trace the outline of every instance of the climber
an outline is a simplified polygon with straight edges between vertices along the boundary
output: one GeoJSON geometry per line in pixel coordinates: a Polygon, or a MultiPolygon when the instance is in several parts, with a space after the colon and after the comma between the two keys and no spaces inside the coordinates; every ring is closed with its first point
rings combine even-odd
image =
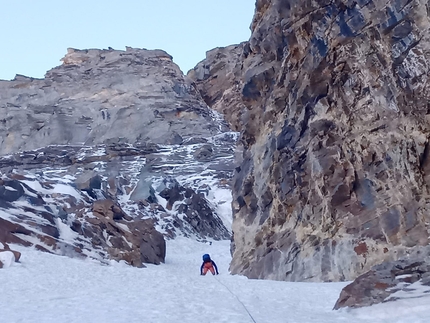
{"type": "Polygon", "coordinates": [[[208,270],[214,275],[216,274],[217,276],[219,273],[217,267],[214,261],[212,261],[209,254],[204,254],[203,257],[203,262],[200,269],[200,273],[201,275],[205,275],[206,274],[208,270]]]}

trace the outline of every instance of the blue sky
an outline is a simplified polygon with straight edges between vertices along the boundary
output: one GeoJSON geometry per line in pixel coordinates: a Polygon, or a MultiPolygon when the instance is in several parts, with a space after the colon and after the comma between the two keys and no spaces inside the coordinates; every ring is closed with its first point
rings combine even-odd
{"type": "Polygon", "coordinates": [[[126,46],[151,49],[162,49],[168,52],[185,73],[205,57],[205,52],[215,47],[233,44],[249,39],[250,33],[249,27],[254,11],[255,0],[120,0],[75,0],[71,1],[53,0],[0,0],[0,79],[13,79],[16,73],[34,77],[43,77],[46,71],[62,63],[58,61],[66,54],[68,46],[79,49],[94,48],[111,48],[124,50],[126,46]]]}

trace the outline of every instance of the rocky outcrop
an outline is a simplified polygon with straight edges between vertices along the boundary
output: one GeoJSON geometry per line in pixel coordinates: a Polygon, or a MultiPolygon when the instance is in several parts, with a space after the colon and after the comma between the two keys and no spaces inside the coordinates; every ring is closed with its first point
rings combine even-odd
{"type": "Polygon", "coordinates": [[[230,239],[230,233],[216,213],[218,201],[208,196],[209,189],[206,182],[212,183],[214,189],[232,177],[234,135],[227,133],[195,144],[177,146],[139,145],[115,144],[92,146],[51,146],[6,156],[0,158],[0,169],[3,173],[0,179],[0,242],[20,244],[56,254],[78,257],[91,257],[103,261],[107,259],[120,260],[137,267],[142,267],[144,263],[158,264],[165,261],[165,238],[173,238],[179,235],[201,239],[230,239]],[[209,145],[212,153],[200,162],[195,157],[209,145]],[[167,189],[167,177],[177,184],[177,195],[167,189]],[[192,174],[191,183],[187,182],[192,174]]]}
{"type": "MultiPolygon", "coordinates": [[[[242,66],[231,69],[226,65],[222,80],[239,75],[233,82],[240,90],[246,109],[242,116],[241,143],[244,152],[233,183],[234,239],[231,272],[257,278],[296,281],[336,281],[353,279],[380,262],[398,259],[416,247],[429,244],[429,117],[429,28],[428,3],[422,0],[408,1],[356,1],[338,0],[334,1],[258,0],[252,26],[252,36],[242,52],[242,66]]],[[[206,75],[205,68],[194,80],[203,80],[200,90],[207,101],[219,102],[219,94],[232,88],[230,84],[213,92],[217,86],[216,73],[206,75]]]]}
{"type": "Polygon", "coordinates": [[[238,45],[233,45],[226,47],[216,48],[211,50],[206,53],[206,58],[195,66],[196,67],[188,72],[187,76],[194,81],[196,86],[206,103],[213,109],[223,114],[232,129],[239,132],[242,128],[242,116],[246,108],[242,100],[241,88],[242,86],[241,80],[243,72],[242,69],[242,62],[246,55],[249,45],[246,41],[238,45]]]}
{"type": "MultiPolygon", "coordinates": [[[[116,260],[125,260],[128,264],[138,267],[142,267],[144,262],[157,264],[164,262],[165,252],[165,242],[162,234],[155,230],[153,221],[130,217],[119,206],[109,199],[96,200],[91,203],[92,198],[75,199],[79,195],[78,191],[73,191],[73,187],[68,188],[70,194],[65,201],[61,201],[60,193],[55,190],[61,190],[59,183],[43,183],[42,191],[46,200],[50,199],[51,203],[45,201],[38,192],[28,185],[37,186],[41,184],[28,177],[19,176],[21,180],[3,180],[0,189],[14,194],[7,195],[7,203],[0,206],[0,242],[9,250],[7,243],[14,243],[26,246],[34,245],[36,249],[53,253],[72,256],[89,256],[96,259],[96,255],[90,254],[96,249],[101,257],[116,260]],[[92,203],[91,213],[84,210],[92,203]],[[57,198],[57,205],[50,204],[57,198]],[[53,193],[49,194],[49,188],[53,188],[53,193]]],[[[14,251],[16,261],[19,260],[20,254],[14,251]]]]}
{"type": "MultiPolygon", "coordinates": [[[[167,200],[166,208],[170,210],[174,209],[179,216],[183,217],[183,220],[191,226],[194,230],[187,232],[187,236],[192,236],[194,232],[198,232],[202,235],[211,237],[217,240],[227,240],[231,238],[229,231],[224,225],[222,221],[215,213],[205,198],[205,193],[196,193],[193,189],[182,187],[177,181],[173,180],[169,182],[165,181],[167,187],[160,192],[160,196],[167,200]]],[[[176,222],[180,225],[180,221],[176,222]]]]}
{"type": "Polygon", "coordinates": [[[219,128],[223,126],[221,122],[214,122],[215,116],[202,101],[189,79],[185,77],[169,55],[163,51],[127,48],[126,51],[93,49],[87,50],[69,49],[67,55],[62,59],[63,65],[48,71],[44,79],[34,79],[18,75],[13,81],[0,81],[0,155],[21,150],[29,150],[56,144],[83,145],[91,145],[103,143],[122,142],[134,144],[138,142],[148,142],[167,144],[179,144],[185,140],[195,136],[205,137],[219,133],[219,128]]]}
{"type": "MultiPolygon", "coordinates": [[[[339,309],[343,307],[361,307],[406,298],[428,297],[430,290],[430,259],[427,257],[419,257],[415,256],[392,262],[388,262],[375,266],[369,271],[361,275],[343,289],[333,309],[339,309]]],[[[422,255],[422,249],[417,252],[422,255]]],[[[423,252],[428,255],[428,250],[423,252]]]]}
{"type": "Polygon", "coordinates": [[[91,49],[87,50],[69,49],[60,66],[48,71],[44,79],[33,79],[18,75],[13,81],[0,81],[0,209],[0,242],[21,244],[57,254],[75,257],[90,257],[105,262],[109,260],[124,261],[132,266],[141,267],[146,263],[159,264],[164,261],[166,250],[165,240],[180,236],[192,236],[202,240],[211,239],[229,239],[230,233],[216,213],[219,201],[216,196],[203,195],[198,192],[210,183],[215,190],[232,178],[234,145],[238,136],[230,131],[221,115],[209,109],[192,83],[172,61],[171,57],[163,51],[128,48],[124,51],[91,49]],[[168,203],[160,194],[166,187],[161,184],[171,176],[186,193],[176,204],[181,208],[164,208],[168,203]]]}
{"type": "Polygon", "coordinates": [[[124,260],[128,263],[136,267],[142,267],[144,263],[159,264],[165,260],[166,246],[163,235],[154,228],[154,224],[152,220],[146,220],[134,219],[129,216],[117,205],[111,199],[94,201],[92,208],[92,213],[97,218],[87,218],[83,225],[90,223],[93,227],[82,230],[82,224],[77,219],[74,225],[77,232],[82,234],[84,237],[92,239],[92,243],[103,247],[110,255],[111,259],[118,260],[124,260]]]}

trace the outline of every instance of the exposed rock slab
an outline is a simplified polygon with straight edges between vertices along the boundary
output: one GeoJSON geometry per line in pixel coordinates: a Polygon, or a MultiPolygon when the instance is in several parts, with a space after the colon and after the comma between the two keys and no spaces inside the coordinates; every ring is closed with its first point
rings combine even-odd
{"type": "MultiPolygon", "coordinates": [[[[184,221],[186,221],[194,230],[190,232],[187,232],[187,236],[192,236],[194,232],[198,232],[202,235],[209,236],[217,240],[227,240],[231,238],[230,233],[221,220],[214,212],[205,198],[205,193],[196,193],[193,189],[183,187],[176,180],[172,180],[166,183],[167,187],[160,192],[160,196],[166,199],[167,203],[166,208],[172,210],[172,207],[176,209],[178,216],[182,216],[184,221]]],[[[177,225],[181,225],[181,221],[177,221],[177,225]]]]}
{"type": "Polygon", "coordinates": [[[112,259],[117,260],[124,260],[128,263],[136,267],[142,267],[144,263],[159,264],[165,260],[166,246],[163,235],[155,229],[153,221],[134,219],[130,217],[117,205],[111,200],[106,199],[93,202],[92,211],[97,219],[87,219],[87,221],[95,226],[89,230],[82,230],[82,233],[85,237],[97,239],[97,244],[101,245],[105,241],[104,249],[108,251],[112,259]],[[105,240],[99,239],[107,234],[109,238],[105,240]]]}

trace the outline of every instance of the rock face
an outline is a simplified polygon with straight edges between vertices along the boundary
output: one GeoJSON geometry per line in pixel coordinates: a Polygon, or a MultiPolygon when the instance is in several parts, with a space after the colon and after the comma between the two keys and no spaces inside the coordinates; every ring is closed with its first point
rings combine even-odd
{"type": "MultiPolygon", "coordinates": [[[[429,28],[428,3],[420,0],[358,1],[341,0],[335,1],[257,0],[251,39],[243,47],[241,66],[233,69],[226,67],[222,79],[229,79],[232,74],[240,77],[234,81],[241,89],[242,100],[247,109],[241,118],[242,161],[237,169],[233,187],[234,233],[232,272],[250,277],[294,281],[330,281],[349,280],[369,270],[372,266],[385,260],[396,260],[417,246],[428,245],[430,216],[428,190],[430,182],[429,135],[429,28]]],[[[194,79],[212,83],[200,88],[201,93],[206,88],[211,101],[216,103],[220,95],[210,92],[218,86],[219,70],[208,76],[202,73],[194,79]]],[[[232,85],[228,84],[216,93],[230,90],[232,85]]],[[[211,66],[213,60],[199,64],[211,66]]]]}
{"type": "Polygon", "coordinates": [[[210,192],[209,183],[214,189],[232,177],[234,140],[228,134],[213,141],[213,157],[201,163],[194,159],[195,152],[208,145],[207,141],[197,144],[173,147],[152,145],[136,147],[124,144],[89,146],[56,146],[0,157],[0,243],[12,243],[35,247],[40,250],[75,257],[90,257],[103,261],[107,259],[120,260],[137,267],[142,267],[144,263],[158,264],[164,261],[166,252],[165,239],[174,238],[179,235],[196,238],[203,241],[207,239],[230,239],[230,233],[217,213],[218,205],[229,201],[218,201],[210,192]],[[171,177],[177,185],[177,191],[167,189],[165,183],[171,177]],[[169,165],[177,165],[172,169],[169,165]]]}
{"type": "MultiPolygon", "coordinates": [[[[403,298],[407,298],[428,297],[430,290],[430,259],[425,256],[418,257],[416,256],[392,262],[388,262],[375,266],[369,271],[355,279],[354,282],[343,288],[339,298],[333,309],[339,309],[343,307],[360,307],[367,306],[383,302],[393,301],[403,298]]],[[[428,254],[427,250],[424,254],[428,254]]]]}
{"type": "Polygon", "coordinates": [[[0,154],[39,148],[55,144],[90,145],[117,141],[131,143],[144,142],[180,144],[186,138],[195,136],[202,137],[216,134],[220,125],[213,121],[214,115],[201,100],[190,80],[186,78],[168,54],[160,50],[156,51],[128,48],[126,51],[93,49],[87,50],[69,49],[67,55],[62,59],[63,65],[48,71],[44,79],[36,79],[18,76],[12,81],[0,81],[0,107],[1,111],[0,126],[0,154]]]}
{"type": "Polygon", "coordinates": [[[194,81],[196,86],[206,103],[213,109],[223,114],[232,129],[236,131],[240,131],[242,127],[242,116],[246,108],[242,100],[241,89],[242,63],[244,51],[248,50],[249,44],[245,42],[238,45],[234,45],[222,48],[216,48],[206,53],[206,59],[201,62],[193,69],[188,72],[187,76],[194,81]]]}
{"type": "Polygon", "coordinates": [[[194,230],[188,233],[189,237],[194,232],[198,232],[204,235],[210,236],[218,240],[228,240],[230,237],[230,233],[225,227],[221,219],[216,216],[205,197],[205,193],[196,193],[193,189],[184,187],[174,180],[165,189],[160,192],[160,196],[166,199],[167,203],[166,208],[171,210],[175,205],[178,215],[183,216],[184,221],[191,225],[194,230]]]}
{"type": "Polygon", "coordinates": [[[78,221],[74,223],[77,232],[88,238],[96,238],[97,243],[108,251],[111,259],[118,260],[125,260],[127,263],[136,267],[142,267],[144,263],[159,264],[164,261],[166,252],[166,246],[164,238],[162,234],[155,230],[153,221],[147,220],[134,219],[129,216],[117,205],[112,200],[107,199],[95,201],[92,206],[93,215],[97,218],[89,218],[86,220],[94,226],[91,229],[83,230],[81,222],[78,221]],[[99,239],[108,233],[109,239],[99,239]]]}
{"type": "Polygon", "coordinates": [[[43,251],[74,257],[90,257],[105,262],[111,260],[124,261],[132,266],[143,267],[144,263],[159,264],[164,261],[166,250],[165,240],[181,236],[192,237],[202,241],[209,239],[230,239],[231,233],[217,212],[221,205],[231,200],[221,200],[213,191],[228,190],[233,171],[234,148],[238,134],[229,131],[226,123],[219,114],[210,110],[197,91],[165,52],[127,48],[126,51],[104,50],[70,50],[63,60],[63,65],[50,70],[44,79],[34,79],[18,76],[12,81],[0,81],[0,157],[0,244],[10,243],[31,246],[43,251]],[[177,183],[177,192],[169,191],[165,184],[170,178],[177,183]]]}

